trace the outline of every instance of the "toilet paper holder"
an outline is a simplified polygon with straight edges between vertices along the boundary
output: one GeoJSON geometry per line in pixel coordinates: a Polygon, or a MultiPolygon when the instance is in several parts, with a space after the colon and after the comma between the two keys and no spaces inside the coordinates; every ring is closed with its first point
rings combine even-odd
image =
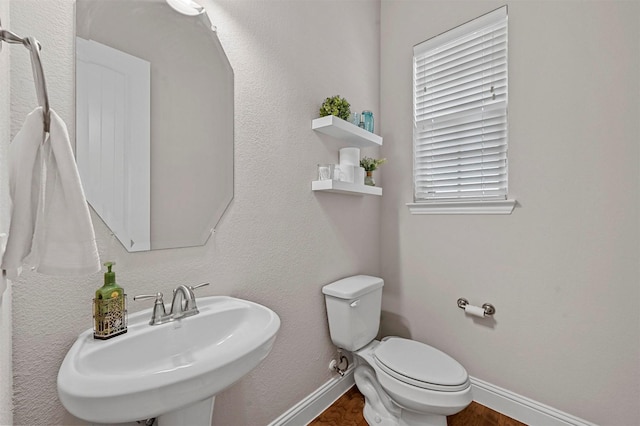
{"type": "MultiPolygon", "coordinates": [[[[483,311],[484,309],[484,314],[488,316],[494,315],[496,311],[495,307],[491,304],[485,302],[482,306],[483,311]]],[[[466,309],[465,308],[469,303],[467,299],[463,298],[459,298],[457,301],[457,306],[462,309],[466,309]]]]}

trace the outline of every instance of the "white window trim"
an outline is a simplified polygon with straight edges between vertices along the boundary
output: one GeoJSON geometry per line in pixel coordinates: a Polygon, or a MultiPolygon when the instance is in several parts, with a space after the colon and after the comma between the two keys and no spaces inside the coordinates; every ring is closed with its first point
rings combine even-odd
{"type": "MultiPolygon", "coordinates": [[[[414,200],[414,202],[406,204],[411,214],[511,214],[518,202],[514,199],[488,199],[482,200],[447,199],[435,200],[414,200]]],[[[463,33],[476,30],[473,28],[485,25],[485,21],[493,15],[506,14],[506,6],[505,6],[466,24],[438,37],[438,43],[442,43],[442,38],[450,39],[454,39],[458,37],[463,33]]],[[[414,49],[414,58],[415,56],[415,50],[422,51],[427,50],[432,48],[433,39],[418,45],[414,49]]]]}
{"type": "Polygon", "coordinates": [[[410,203],[406,204],[409,210],[412,215],[427,215],[450,214],[498,214],[507,215],[512,213],[517,203],[516,199],[508,199],[506,200],[489,200],[467,201],[437,201],[410,203]]]}

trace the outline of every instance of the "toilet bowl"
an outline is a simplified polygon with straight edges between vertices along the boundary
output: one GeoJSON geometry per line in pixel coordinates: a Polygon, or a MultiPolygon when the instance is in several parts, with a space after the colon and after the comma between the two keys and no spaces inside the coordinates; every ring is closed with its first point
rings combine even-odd
{"type": "Polygon", "coordinates": [[[469,405],[472,399],[469,377],[464,367],[448,355],[424,343],[397,337],[388,337],[378,341],[374,339],[379,327],[383,280],[379,278],[360,275],[339,280],[322,288],[326,299],[331,339],[337,346],[352,353],[356,362],[354,377],[359,390],[365,397],[364,417],[370,425],[391,426],[446,426],[446,416],[457,413],[469,405]]]}
{"type": "Polygon", "coordinates": [[[361,350],[354,352],[358,363],[356,368],[364,365],[373,369],[375,377],[381,388],[399,408],[412,411],[414,420],[422,419],[417,414],[425,414],[429,420],[424,419],[418,422],[397,424],[434,425],[446,425],[446,416],[456,414],[469,405],[472,399],[470,382],[466,370],[454,359],[433,347],[411,340],[392,337],[379,342],[374,341],[361,350]]]}

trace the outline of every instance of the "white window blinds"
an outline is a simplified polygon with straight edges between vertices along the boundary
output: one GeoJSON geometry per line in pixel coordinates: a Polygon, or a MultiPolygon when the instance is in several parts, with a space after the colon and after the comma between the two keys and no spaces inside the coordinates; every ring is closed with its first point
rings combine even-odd
{"type": "Polygon", "coordinates": [[[507,192],[507,11],[505,6],[424,42],[414,47],[414,195],[416,201],[440,200],[506,199],[507,192]]]}

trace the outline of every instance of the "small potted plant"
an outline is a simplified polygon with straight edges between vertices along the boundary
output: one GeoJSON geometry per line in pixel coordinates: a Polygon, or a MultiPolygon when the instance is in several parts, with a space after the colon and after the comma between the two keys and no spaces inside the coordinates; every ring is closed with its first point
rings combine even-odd
{"type": "Polygon", "coordinates": [[[350,109],[350,105],[348,101],[344,98],[342,98],[338,95],[326,98],[321,106],[319,111],[320,117],[331,115],[336,116],[346,121],[348,121],[351,113],[350,109]]]}
{"type": "Polygon", "coordinates": [[[375,186],[375,182],[372,175],[373,171],[377,169],[381,165],[386,162],[386,158],[375,159],[368,157],[363,157],[360,161],[360,166],[364,168],[366,172],[365,185],[375,186]]]}

